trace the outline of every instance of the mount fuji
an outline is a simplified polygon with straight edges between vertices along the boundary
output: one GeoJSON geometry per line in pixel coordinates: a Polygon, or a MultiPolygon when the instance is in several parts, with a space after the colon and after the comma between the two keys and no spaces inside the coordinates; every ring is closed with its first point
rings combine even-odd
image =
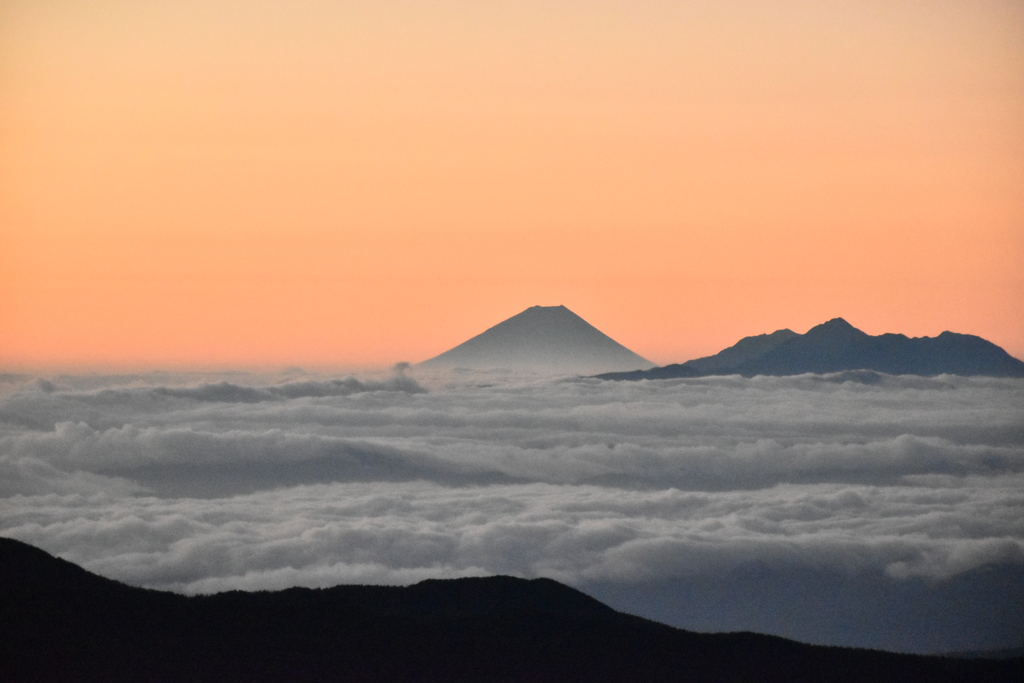
{"type": "Polygon", "coordinates": [[[480,369],[499,368],[536,370],[571,373],[605,372],[654,367],[652,363],[610,338],[564,306],[533,306],[443,353],[420,364],[425,367],[454,367],[480,369]]]}

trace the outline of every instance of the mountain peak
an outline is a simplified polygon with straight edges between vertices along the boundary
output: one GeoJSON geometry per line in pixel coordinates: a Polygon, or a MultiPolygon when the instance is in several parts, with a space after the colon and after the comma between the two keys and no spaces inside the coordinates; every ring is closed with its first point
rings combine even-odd
{"type": "Polygon", "coordinates": [[[811,328],[802,336],[814,339],[850,340],[863,337],[868,337],[867,334],[852,325],[842,318],[837,317],[811,328]]]}
{"type": "Polygon", "coordinates": [[[746,338],[715,355],[642,372],[604,373],[604,379],[660,379],[718,374],[771,375],[819,374],[861,370],[891,374],[908,374],[928,376],[944,374],[1024,377],[1024,364],[993,343],[976,336],[945,332],[936,337],[909,338],[901,334],[870,335],[854,327],[842,318],[834,318],[812,328],[802,335],[786,330],[746,338]]]}
{"type": "Polygon", "coordinates": [[[844,319],[840,317],[835,317],[811,329],[836,330],[858,330],[844,319]]]}
{"type": "Polygon", "coordinates": [[[572,373],[581,372],[596,372],[653,367],[652,363],[619,344],[563,305],[551,306],[534,305],[463,343],[423,363],[424,365],[474,368],[478,369],[495,368],[526,369],[572,373]]]}

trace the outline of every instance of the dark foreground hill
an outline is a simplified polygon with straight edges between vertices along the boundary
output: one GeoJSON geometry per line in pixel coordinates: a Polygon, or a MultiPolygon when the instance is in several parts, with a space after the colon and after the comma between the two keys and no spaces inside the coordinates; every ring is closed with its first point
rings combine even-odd
{"type": "Polygon", "coordinates": [[[461,367],[478,369],[501,368],[565,372],[596,372],[651,367],[653,364],[609,337],[564,306],[533,306],[447,351],[420,364],[427,366],[461,367]]]}
{"type": "Polygon", "coordinates": [[[757,375],[792,375],[808,373],[822,374],[856,370],[866,370],[895,375],[903,374],[929,376],[944,374],[972,376],[1024,377],[1024,362],[1012,357],[998,346],[980,337],[946,331],[935,337],[910,338],[900,334],[867,335],[839,317],[812,328],[803,335],[785,329],[769,334],[747,337],[716,355],[648,370],[601,374],[600,378],[622,380],[659,379],[737,374],[749,377],[757,375]]]}
{"type": "Polygon", "coordinates": [[[1024,659],[997,661],[941,658],[805,645],[775,637],[752,634],[696,634],[619,613],[583,594],[549,579],[524,580],[507,577],[426,581],[410,587],[346,586],[253,593],[234,592],[192,597],[131,587],[95,575],[26,544],[0,538],[0,681],[292,681],[587,681],[719,681],[927,682],[1024,680],[1024,659]]]}

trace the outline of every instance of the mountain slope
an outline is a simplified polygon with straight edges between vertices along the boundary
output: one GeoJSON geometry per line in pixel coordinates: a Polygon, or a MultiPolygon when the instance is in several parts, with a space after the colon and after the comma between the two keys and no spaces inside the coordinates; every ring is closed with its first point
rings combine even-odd
{"type": "Polygon", "coordinates": [[[23,681],[307,681],[652,681],[813,681],[930,682],[981,680],[994,682],[1022,680],[1024,660],[991,661],[951,659],[807,645],[757,634],[696,634],[619,613],[577,591],[549,579],[526,580],[507,577],[426,581],[411,587],[358,586],[251,593],[235,592],[193,597],[133,588],[96,576],[17,541],[0,538],[0,680],[23,681]]]}
{"type": "Polygon", "coordinates": [[[733,369],[740,374],[785,375],[807,373],[824,373],[860,369],[872,370],[889,374],[935,375],[940,374],[1008,376],[1024,377],[1024,363],[1012,357],[999,347],[977,336],[944,332],[936,337],[909,338],[901,334],[867,335],[839,317],[817,326],[760,356],[738,364],[733,369]]]}
{"type": "Polygon", "coordinates": [[[715,355],[688,361],[686,365],[698,372],[704,374],[719,374],[715,371],[730,369],[742,363],[751,361],[761,357],[784,343],[801,336],[788,329],[781,329],[772,333],[746,337],[715,355]]]}
{"type": "Polygon", "coordinates": [[[1024,377],[1024,362],[1012,357],[1001,348],[977,336],[945,332],[935,337],[909,338],[901,334],[869,335],[857,329],[841,318],[836,318],[813,328],[803,335],[787,330],[746,338],[716,355],[641,372],[599,374],[602,379],[633,380],[739,374],[744,376],[771,375],[820,374],[856,370],[867,370],[897,375],[904,374],[931,376],[940,374],[1024,377]]]}
{"type": "Polygon", "coordinates": [[[594,372],[651,367],[653,364],[610,338],[564,306],[533,306],[453,348],[420,364],[424,366],[445,366],[483,369],[488,368],[536,369],[566,372],[594,372]]]}

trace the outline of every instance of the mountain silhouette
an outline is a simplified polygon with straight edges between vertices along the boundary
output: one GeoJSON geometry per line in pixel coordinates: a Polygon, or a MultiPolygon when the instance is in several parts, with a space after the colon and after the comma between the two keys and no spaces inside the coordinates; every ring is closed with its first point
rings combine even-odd
{"type": "Polygon", "coordinates": [[[535,369],[570,373],[585,372],[597,372],[651,367],[653,364],[610,338],[564,306],[533,306],[453,348],[420,364],[424,366],[443,366],[482,369],[490,368],[535,369]]]}
{"type": "Polygon", "coordinates": [[[688,361],[687,365],[698,372],[706,374],[718,374],[714,371],[730,369],[740,364],[754,360],[760,357],[786,342],[801,335],[786,328],[772,333],[742,338],[739,342],[715,355],[688,361]]]}
{"type": "Polygon", "coordinates": [[[995,683],[1024,680],[1024,659],[988,660],[906,655],[875,651],[806,645],[776,637],[747,633],[717,634],[693,633],[621,613],[555,580],[496,577],[425,581],[412,586],[344,586],[251,593],[237,591],[192,597],[131,587],[97,576],[22,542],[0,538],[0,681],[107,681],[281,682],[332,681],[360,682],[557,681],[597,683],[616,681],[703,681],[772,683],[776,681],[904,683],[982,680],[995,683]]]}
{"type": "Polygon", "coordinates": [[[910,338],[901,334],[869,335],[857,329],[840,317],[812,328],[803,335],[784,329],[771,334],[747,337],[716,355],[644,371],[601,374],[600,378],[623,380],[656,379],[738,374],[743,376],[772,375],[820,374],[864,370],[896,375],[900,374],[930,376],[942,374],[1011,377],[1024,377],[1024,362],[1012,357],[998,346],[980,337],[946,331],[935,337],[910,338]]]}

